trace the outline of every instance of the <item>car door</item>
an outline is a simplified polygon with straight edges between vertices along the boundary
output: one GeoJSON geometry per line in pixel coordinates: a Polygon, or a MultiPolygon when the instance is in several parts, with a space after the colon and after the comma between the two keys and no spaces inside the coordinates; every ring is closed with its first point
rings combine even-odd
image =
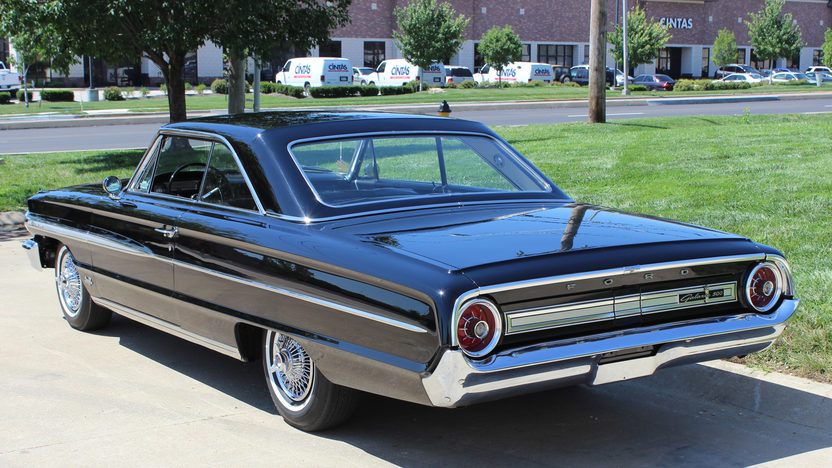
{"type": "Polygon", "coordinates": [[[179,220],[178,232],[174,257],[174,272],[181,327],[202,337],[211,348],[232,354],[235,341],[234,325],[244,311],[265,310],[273,299],[269,292],[251,284],[263,281],[262,272],[267,261],[257,240],[272,235],[259,201],[231,146],[218,137],[212,143],[207,171],[198,194],[179,220]]]}
{"type": "Polygon", "coordinates": [[[144,159],[134,177],[119,197],[110,200],[107,208],[95,211],[93,223],[99,235],[107,239],[92,255],[95,272],[96,292],[107,305],[120,313],[128,315],[149,315],[173,324],[179,321],[174,295],[175,289],[172,260],[179,220],[182,214],[193,201],[190,197],[195,193],[204,173],[207,154],[205,145],[199,141],[173,135],[160,135],[144,159]]]}

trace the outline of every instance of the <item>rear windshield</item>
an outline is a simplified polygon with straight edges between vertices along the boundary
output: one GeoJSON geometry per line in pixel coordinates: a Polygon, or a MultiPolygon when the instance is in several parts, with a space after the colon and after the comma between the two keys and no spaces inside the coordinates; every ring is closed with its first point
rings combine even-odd
{"type": "Polygon", "coordinates": [[[465,68],[457,68],[459,69],[454,68],[449,70],[451,75],[453,76],[468,77],[472,77],[473,75],[471,71],[469,69],[465,68]]]}
{"type": "Polygon", "coordinates": [[[344,206],[393,199],[425,197],[440,197],[444,195],[490,192],[542,192],[551,190],[549,185],[532,171],[527,165],[496,140],[484,136],[450,135],[413,135],[393,136],[389,135],[307,142],[292,145],[290,151],[311,187],[322,202],[332,206],[344,206]]]}

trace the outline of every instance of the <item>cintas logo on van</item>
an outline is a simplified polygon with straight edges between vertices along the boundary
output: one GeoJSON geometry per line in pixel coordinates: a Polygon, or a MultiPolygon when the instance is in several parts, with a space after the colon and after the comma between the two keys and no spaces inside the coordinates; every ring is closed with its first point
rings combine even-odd
{"type": "Polygon", "coordinates": [[[535,68],[533,71],[533,75],[536,77],[549,77],[553,74],[551,68],[547,67],[545,68],[535,68]]]}
{"type": "Polygon", "coordinates": [[[425,70],[427,72],[438,73],[442,72],[437,64],[432,64],[425,70]]]}
{"type": "Polygon", "coordinates": [[[297,65],[294,70],[295,75],[310,75],[311,73],[311,66],[308,64],[300,64],[302,65],[297,65]]]}
{"type": "Polygon", "coordinates": [[[394,76],[403,76],[410,75],[410,67],[408,66],[394,66],[391,70],[391,75],[394,76]]]}
{"type": "Polygon", "coordinates": [[[352,68],[343,63],[331,63],[328,67],[328,71],[341,72],[350,72],[352,68]]]}

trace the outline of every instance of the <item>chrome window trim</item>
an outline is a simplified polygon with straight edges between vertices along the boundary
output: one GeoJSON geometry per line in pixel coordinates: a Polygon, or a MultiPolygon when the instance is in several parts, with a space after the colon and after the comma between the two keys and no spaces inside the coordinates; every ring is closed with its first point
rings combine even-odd
{"type": "MultiPolygon", "coordinates": [[[[497,138],[491,135],[483,133],[459,131],[424,130],[426,131],[398,131],[368,132],[332,135],[300,139],[291,141],[287,146],[287,151],[296,167],[312,192],[316,200],[324,206],[335,209],[340,209],[358,206],[403,200],[424,199],[430,199],[432,195],[423,195],[392,198],[387,198],[382,200],[338,205],[333,205],[325,202],[312,184],[292,150],[294,146],[305,143],[352,139],[367,137],[376,137],[380,136],[399,137],[423,135],[427,136],[448,135],[456,135],[482,137],[487,138],[493,141],[515,160],[543,189],[538,191],[505,192],[508,193],[552,193],[552,185],[542,177],[538,169],[525,162],[523,156],[497,138]]],[[[468,195],[481,195],[485,193],[503,193],[500,191],[492,192],[476,192],[468,194],[456,194],[461,196],[468,195]]]]}
{"type": "Polygon", "coordinates": [[[158,132],[152,142],[152,143],[145,152],[136,169],[128,182],[125,186],[122,192],[131,191],[137,182],[137,178],[143,171],[145,167],[154,154],[158,151],[162,137],[158,132]]]}
{"type": "MultiPolygon", "coordinates": [[[[569,274],[507,283],[473,289],[462,294],[455,301],[453,311],[453,324],[458,321],[462,303],[481,295],[485,295],[519,289],[536,287],[592,279],[620,277],[650,271],[694,267],[703,265],[766,260],[766,253],[712,257],[699,259],[630,266],[598,271],[569,274]]],[[[452,346],[459,347],[455,333],[449,333],[448,341],[452,346]]]]}
{"type": "MultiPolygon", "coordinates": [[[[235,207],[228,208],[249,212],[256,212],[262,215],[266,214],[265,210],[256,191],[255,191],[250,179],[233,146],[226,138],[221,135],[200,131],[173,129],[160,129],[154,142],[153,147],[155,151],[159,150],[161,138],[167,136],[175,136],[205,140],[222,143],[228,148],[240,170],[246,184],[254,200],[257,210],[251,210],[235,207]]],[[[135,177],[141,172],[148,161],[148,154],[153,153],[149,151],[144,155],[139,167],[134,174],[127,186],[126,190],[132,193],[149,194],[152,192],[143,192],[135,188],[135,177]]],[[[196,201],[191,199],[155,193],[174,199],[196,201]]],[[[205,203],[211,206],[227,206],[225,205],[219,205],[208,202],[199,202],[205,203]]]]}
{"type": "Polygon", "coordinates": [[[157,255],[148,249],[129,248],[104,236],[80,229],[58,225],[35,215],[27,213],[26,226],[31,228],[43,235],[49,235],[62,236],[90,244],[133,255],[138,255],[149,258],[155,258],[161,261],[227,280],[254,287],[285,296],[322,306],[339,310],[348,314],[398,328],[407,331],[417,333],[428,333],[426,329],[422,327],[391,318],[379,315],[325,299],[320,298],[240,277],[219,272],[187,263],[167,257],[157,255]]]}
{"type": "Polygon", "coordinates": [[[264,214],[269,217],[297,223],[309,224],[325,222],[383,214],[441,208],[446,208],[468,206],[501,204],[552,203],[562,204],[575,203],[570,199],[518,199],[514,200],[485,200],[452,202],[389,208],[369,211],[364,211],[326,217],[315,218],[294,216],[268,211],[264,214]]]}

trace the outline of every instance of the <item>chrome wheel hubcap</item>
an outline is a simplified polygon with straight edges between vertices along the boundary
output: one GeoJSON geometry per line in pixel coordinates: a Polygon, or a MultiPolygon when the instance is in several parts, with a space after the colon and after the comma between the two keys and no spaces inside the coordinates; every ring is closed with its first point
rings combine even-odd
{"type": "Polygon", "coordinates": [[[67,315],[74,318],[79,312],[82,300],[82,287],[80,275],[74,263],[74,259],[69,251],[65,250],[60,260],[59,269],[56,273],[56,279],[59,298],[67,315]]]}
{"type": "Polygon", "coordinates": [[[275,393],[284,405],[293,409],[300,409],[305,406],[312,388],[314,372],[314,365],[311,358],[299,343],[290,337],[276,332],[269,331],[267,337],[267,351],[269,380],[275,393]]]}

